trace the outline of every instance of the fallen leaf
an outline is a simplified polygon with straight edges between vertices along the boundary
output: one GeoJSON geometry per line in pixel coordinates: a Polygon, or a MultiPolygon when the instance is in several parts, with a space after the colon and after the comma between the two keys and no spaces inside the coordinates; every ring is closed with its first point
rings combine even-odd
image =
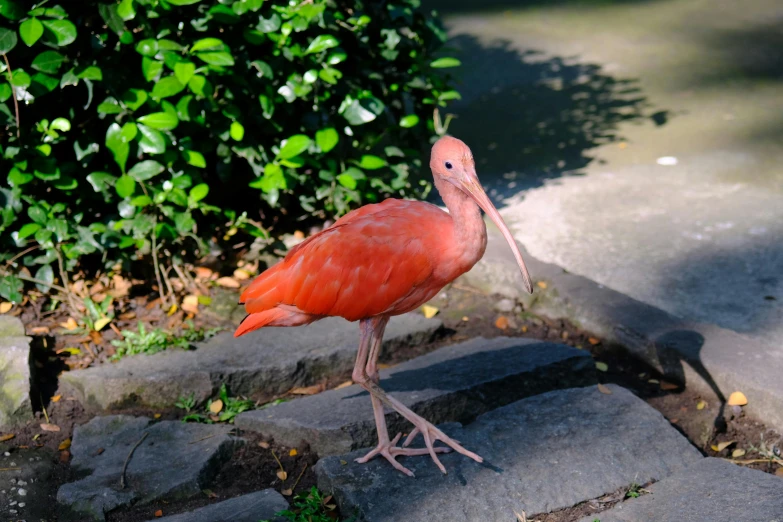
{"type": "Polygon", "coordinates": [[[269,449],[270,445],[268,442],[264,441],[260,441],[258,444],[258,446],[264,449],[269,449]]]}
{"type": "Polygon", "coordinates": [[[206,489],[202,490],[202,492],[209,498],[217,498],[217,494],[215,494],[212,490],[206,489]]]}
{"type": "MultiPolygon", "coordinates": [[[[91,331],[89,335],[90,341],[91,339],[93,343],[97,345],[101,345],[103,342],[103,338],[101,334],[97,331],[91,331]]],[[[95,324],[96,328],[97,328],[97,323],[95,324]]]]}
{"type": "Polygon", "coordinates": [[[669,391],[678,389],[680,387],[676,384],[665,381],[661,381],[660,386],[661,389],[665,391],[669,391]]]}
{"type": "Polygon", "coordinates": [[[702,400],[699,400],[696,405],[696,409],[698,410],[702,410],[707,407],[707,405],[706,401],[702,400]]]}
{"type": "Polygon", "coordinates": [[[2,302],[4,303],[0,303],[0,314],[4,314],[8,312],[12,309],[13,305],[12,303],[8,302],[2,302]]]}
{"type": "Polygon", "coordinates": [[[732,440],[731,441],[721,442],[716,445],[711,446],[714,451],[718,452],[722,451],[736,442],[736,441],[732,440]]]}
{"type": "Polygon", "coordinates": [[[50,331],[49,327],[45,326],[37,326],[39,327],[34,327],[30,330],[33,335],[45,335],[50,333],[50,331]]]}
{"type": "MultiPolygon", "coordinates": [[[[344,466],[347,465],[347,461],[345,460],[340,460],[340,464],[344,466]]],[[[781,469],[783,469],[782,467],[781,469]]]]}
{"type": "Polygon", "coordinates": [[[596,361],[595,364],[596,369],[603,372],[607,372],[608,371],[608,367],[607,363],[596,361]]]}
{"type": "Polygon", "coordinates": [[[191,294],[186,296],[183,300],[181,307],[184,311],[195,314],[198,313],[199,301],[199,297],[195,295],[191,294]]]}
{"type": "Polygon", "coordinates": [[[195,268],[196,278],[199,279],[208,279],[212,276],[213,272],[212,270],[206,267],[197,267],[195,268]]]}
{"type": "Polygon", "coordinates": [[[198,303],[205,306],[209,306],[212,302],[212,300],[210,296],[204,295],[199,295],[198,298],[198,303]]]}
{"type": "Polygon", "coordinates": [[[297,455],[298,453],[296,449],[291,449],[289,452],[289,456],[291,456],[292,457],[297,455]]]}
{"type": "Polygon", "coordinates": [[[105,317],[98,319],[94,324],[94,329],[96,332],[101,330],[106,326],[112,321],[112,319],[107,317],[105,317]]]}
{"type": "Polygon", "coordinates": [[[46,423],[42,423],[41,425],[40,423],[40,428],[45,431],[55,432],[59,432],[60,431],[60,427],[54,424],[46,423]]]}
{"type": "Polygon", "coordinates": [[[469,321],[469,317],[467,316],[463,316],[460,321],[467,322],[469,321]]]}
{"type": "Polygon", "coordinates": [[[277,477],[282,481],[285,481],[287,478],[287,474],[286,472],[281,470],[276,473],[277,477]]]}
{"type": "Polygon", "coordinates": [[[285,490],[281,490],[281,494],[284,496],[291,496],[293,492],[291,489],[283,489],[285,490]]]}
{"type": "Polygon", "coordinates": [[[727,403],[730,406],[743,406],[748,404],[748,401],[746,397],[743,393],[739,391],[734,391],[730,396],[727,403]]]}
{"type": "Polygon", "coordinates": [[[421,307],[423,315],[428,319],[433,317],[439,312],[439,308],[429,305],[424,305],[421,307]]]}
{"type": "Polygon", "coordinates": [[[383,370],[388,369],[393,367],[395,365],[384,363],[378,363],[377,362],[376,367],[378,370],[383,370]]]}
{"type": "Polygon", "coordinates": [[[775,471],[775,475],[781,477],[783,477],[783,467],[780,467],[775,471]]]}
{"type": "Polygon", "coordinates": [[[76,329],[77,327],[78,329],[78,324],[74,318],[70,317],[69,317],[66,322],[58,324],[67,330],[71,331],[76,329]]]}
{"type": "Polygon", "coordinates": [[[509,326],[509,321],[507,317],[503,316],[499,316],[496,320],[495,323],[495,327],[500,328],[498,329],[504,330],[508,328],[509,326]]]}
{"type": "Polygon", "coordinates": [[[4,442],[13,439],[15,436],[15,434],[9,433],[10,434],[0,435],[0,442],[4,442]]]}
{"type": "Polygon", "coordinates": [[[670,421],[672,424],[676,424],[679,420],[678,418],[672,418],[674,419],[670,419],[670,421]]]}
{"type": "Polygon", "coordinates": [[[322,391],[321,385],[312,385],[314,386],[302,387],[298,387],[291,390],[290,389],[290,393],[296,395],[313,395],[318,393],[322,391]]]}
{"type": "Polygon", "coordinates": [[[218,422],[220,421],[220,417],[216,414],[210,414],[209,417],[210,420],[214,422],[218,422]]]}
{"type": "Polygon", "coordinates": [[[60,458],[61,463],[68,463],[71,454],[68,450],[64,450],[60,452],[59,460],[60,458]]]}
{"type": "Polygon", "coordinates": [[[252,275],[249,271],[239,268],[241,269],[236,269],[233,273],[233,277],[237,280],[241,281],[249,279],[252,275]]]}
{"type": "Polygon", "coordinates": [[[70,355],[79,355],[81,354],[81,350],[79,348],[75,347],[67,347],[62,349],[56,350],[55,354],[67,353],[70,355]]]}
{"type": "Polygon", "coordinates": [[[178,307],[176,303],[174,305],[173,303],[167,312],[167,316],[171,316],[178,311],[178,307]]]}
{"type": "Polygon", "coordinates": [[[600,339],[593,337],[589,337],[588,340],[589,344],[593,345],[597,345],[601,342],[600,339]]]}
{"type": "Polygon", "coordinates": [[[647,382],[651,384],[659,384],[660,382],[659,380],[655,379],[649,379],[647,382]]]}
{"type": "Polygon", "coordinates": [[[39,439],[41,435],[40,433],[34,435],[32,440],[35,441],[37,441],[38,437],[39,439]]]}
{"type": "Polygon", "coordinates": [[[597,386],[599,391],[604,394],[609,395],[613,394],[612,393],[611,389],[610,389],[606,386],[600,383],[597,386]]]}
{"type": "Polygon", "coordinates": [[[126,312],[119,315],[119,319],[124,320],[131,320],[135,318],[136,318],[136,312],[134,311],[129,311],[131,312],[126,312]]]}
{"type": "Polygon", "coordinates": [[[349,380],[347,381],[346,381],[337,386],[335,389],[340,389],[348,387],[354,384],[353,381],[349,380]]]}
{"type": "Polygon", "coordinates": [[[62,450],[66,450],[70,448],[71,444],[71,439],[69,438],[64,440],[59,444],[58,449],[62,451],[62,450]]]}
{"type": "Polygon", "coordinates": [[[228,288],[240,288],[240,283],[236,280],[230,277],[224,276],[226,277],[221,277],[216,280],[216,283],[220,286],[228,288]]]}
{"type": "Polygon", "coordinates": [[[739,449],[735,449],[732,453],[732,458],[738,458],[744,456],[746,453],[747,452],[743,449],[737,448],[739,449]]]}
{"type": "Polygon", "coordinates": [[[132,285],[132,283],[119,275],[115,274],[112,278],[112,283],[113,289],[108,292],[114,297],[118,298],[127,296],[132,285]]]}
{"type": "Polygon", "coordinates": [[[162,517],[163,515],[163,511],[161,509],[154,511],[154,516],[157,517],[162,517]]]}
{"type": "Polygon", "coordinates": [[[564,330],[561,334],[561,337],[563,340],[567,340],[569,336],[569,332],[564,330]]]}
{"type": "Polygon", "coordinates": [[[305,237],[305,233],[299,230],[296,230],[293,235],[295,239],[304,239],[305,237]]]}
{"type": "Polygon", "coordinates": [[[546,289],[547,287],[547,283],[544,281],[539,281],[536,283],[538,287],[542,289],[546,289]]]}
{"type": "Polygon", "coordinates": [[[327,510],[331,511],[335,509],[336,509],[337,505],[335,504],[325,504],[324,506],[327,510]]]}
{"type": "Polygon", "coordinates": [[[158,419],[162,417],[161,413],[154,413],[154,415],[153,415],[155,419],[158,419]]]}
{"type": "Polygon", "coordinates": [[[58,402],[61,400],[62,396],[60,395],[54,395],[56,396],[52,396],[50,399],[51,402],[58,402]]]}
{"type": "Polygon", "coordinates": [[[223,404],[222,400],[218,399],[217,399],[210,404],[209,409],[212,413],[216,414],[220,412],[223,408],[223,404]]]}
{"type": "Polygon", "coordinates": [[[523,325],[520,330],[522,333],[526,333],[528,331],[528,327],[527,325],[523,325]]]}

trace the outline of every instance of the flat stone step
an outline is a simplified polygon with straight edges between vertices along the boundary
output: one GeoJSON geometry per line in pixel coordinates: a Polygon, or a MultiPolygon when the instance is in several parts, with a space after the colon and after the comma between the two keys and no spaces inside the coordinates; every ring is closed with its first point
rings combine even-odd
{"type": "Polygon", "coordinates": [[[188,512],[175,515],[152,519],[147,522],[257,522],[261,520],[268,520],[272,522],[282,522],[286,519],[274,516],[279,512],[288,509],[288,503],[282,495],[273,489],[267,489],[260,491],[240,496],[188,512]]]}
{"type": "Polygon", "coordinates": [[[467,447],[485,458],[483,465],[454,452],[440,457],[449,474],[443,475],[428,457],[401,458],[400,462],[416,474],[415,480],[395,471],[387,461],[377,459],[363,465],[353,461],[367,450],[321,459],[316,466],[319,488],[327,494],[334,494],[344,515],[358,514],[360,520],[379,522],[406,520],[426,521],[455,520],[474,522],[515,520],[514,511],[531,514],[549,512],[595,498],[631,484],[663,479],[702,459],[700,453],[657,412],[627,390],[610,384],[611,396],[600,393],[596,386],[554,391],[521,400],[483,415],[470,425],[445,430],[467,447]]]}
{"type": "Polygon", "coordinates": [[[580,522],[593,522],[598,519],[602,522],[675,522],[694,521],[725,522],[783,522],[783,479],[757,470],[745,468],[720,459],[706,458],[690,467],[646,488],[651,493],[619,503],[611,509],[583,519],[580,522]]]}
{"type": "Polygon", "coordinates": [[[30,351],[30,338],[25,336],[25,328],[21,321],[16,317],[0,315],[0,430],[8,430],[33,418],[32,406],[30,399],[31,368],[30,351]]]}
{"type": "Polygon", "coordinates": [[[178,421],[165,421],[154,423],[150,418],[121,415],[113,415],[94,418],[86,424],[75,428],[70,449],[72,454],[71,469],[84,479],[62,485],[56,494],[58,502],[81,515],[80,520],[105,520],[105,514],[117,508],[162,499],[183,499],[199,495],[216,474],[223,463],[229,460],[235,448],[245,441],[228,435],[232,427],[224,425],[188,424],[178,421]],[[122,470],[131,449],[140,441],[127,464],[124,489],[120,487],[122,470]]]}
{"type": "MultiPolygon", "coordinates": [[[[62,374],[61,379],[70,385],[86,408],[93,411],[136,406],[159,407],[172,407],[180,396],[193,394],[197,401],[203,401],[212,396],[223,382],[227,384],[232,393],[256,398],[282,394],[294,387],[311,385],[328,376],[350,373],[354,363],[359,340],[359,326],[338,318],[328,318],[306,326],[295,328],[266,328],[235,339],[231,333],[222,334],[188,351],[174,349],[151,355],[140,355],[128,357],[116,363],[62,374]]],[[[393,318],[388,325],[383,350],[393,350],[400,345],[426,343],[442,325],[440,321],[413,313],[393,318]]]]}
{"type": "MultiPolygon", "coordinates": [[[[479,338],[455,345],[444,347],[381,372],[381,387],[418,413],[435,423],[451,421],[469,422],[481,414],[519,399],[558,388],[588,385],[595,382],[594,364],[588,353],[571,347],[527,339],[502,337],[489,340],[479,338]]],[[[375,444],[377,437],[369,395],[358,384],[338,390],[332,390],[265,409],[242,413],[235,418],[235,426],[274,437],[277,442],[293,446],[305,439],[320,456],[336,455],[375,444]]],[[[410,430],[410,425],[390,409],[386,415],[390,433],[410,430]]]]}

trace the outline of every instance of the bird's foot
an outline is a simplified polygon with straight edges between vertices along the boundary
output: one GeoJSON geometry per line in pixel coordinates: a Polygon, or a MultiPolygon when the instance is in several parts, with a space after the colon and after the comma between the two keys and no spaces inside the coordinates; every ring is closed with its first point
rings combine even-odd
{"type": "Polygon", "coordinates": [[[446,469],[437,457],[436,453],[440,453],[442,448],[434,448],[433,443],[438,440],[448,445],[453,450],[474,460],[479,463],[483,463],[483,458],[461,446],[458,441],[451,438],[446,435],[427,420],[417,416],[418,417],[413,423],[415,427],[403,443],[402,447],[406,449],[419,433],[423,435],[427,449],[433,460],[440,470],[445,474],[447,473],[446,469]]]}
{"type": "MultiPolygon", "coordinates": [[[[379,455],[382,456],[392,464],[394,468],[411,477],[414,477],[414,473],[396,461],[396,457],[401,456],[413,456],[426,455],[431,453],[430,449],[426,448],[405,448],[396,446],[402,435],[399,432],[396,437],[390,441],[384,442],[379,442],[378,446],[363,457],[354,460],[358,463],[366,463],[379,455]]],[[[451,448],[443,447],[434,448],[434,453],[446,453],[451,451],[451,448]]]]}

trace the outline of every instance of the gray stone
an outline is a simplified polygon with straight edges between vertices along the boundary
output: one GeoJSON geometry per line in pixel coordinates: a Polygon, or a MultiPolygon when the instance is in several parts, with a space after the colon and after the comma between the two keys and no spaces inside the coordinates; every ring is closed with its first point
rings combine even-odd
{"type": "Polygon", "coordinates": [[[446,430],[467,448],[485,457],[482,465],[453,452],[440,457],[449,474],[443,475],[428,457],[400,458],[401,462],[417,475],[412,479],[395,470],[384,460],[376,459],[363,466],[352,461],[363,454],[365,449],[340,457],[326,457],[316,464],[319,488],[326,493],[334,494],[344,515],[359,514],[362,520],[377,522],[404,520],[455,520],[477,522],[514,519],[514,512],[543,513],[570,506],[614,491],[635,482],[644,483],[665,478],[702,459],[698,451],[657,412],[625,389],[610,384],[611,395],[602,394],[594,387],[553,391],[516,402],[483,415],[467,427],[446,430]]]}
{"type": "MultiPolygon", "coordinates": [[[[480,338],[442,348],[381,372],[381,386],[396,398],[433,423],[456,421],[466,423],[483,413],[521,398],[559,388],[587,385],[595,381],[594,363],[588,353],[570,347],[526,339],[501,337],[489,340],[480,338]]],[[[286,445],[295,446],[303,439],[321,456],[335,455],[374,444],[378,440],[369,395],[358,384],[338,390],[332,390],[265,409],[246,412],[236,417],[235,422],[238,427],[263,433],[286,445]]],[[[410,428],[401,416],[389,410],[386,414],[390,434],[410,428]]]]}
{"type": "Polygon", "coordinates": [[[8,429],[25,422],[33,418],[30,396],[31,384],[30,348],[30,338],[25,336],[24,326],[18,318],[0,314],[0,430],[8,429]]]}
{"type": "MultiPolygon", "coordinates": [[[[260,399],[284,393],[294,387],[311,385],[327,377],[351,374],[359,339],[359,327],[339,318],[328,318],[304,327],[292,328],[266,328],[235,339],[228,333],[214,337],[191,351],[169,350],[157,354],[128,357],[114,364],[63,373],[61,380],[68,384],[86,407],[91,410],[136,406],[163,407],[173,405],[180,396],[193,394],[198,402],[207,400],[224,382],[234,394],[260,399]]],[[[441,326],[440,321],[425,318],[416,312],[391,319],[385,336],[384,351],[393,350],[401,345],[427,342],[441,326]]]]}
{"type": "Polygon", "coordinates": [[[153,519],[148,522],[258,522],[262,520],[269,520],[273,522],[282,522],[286,519],[275,516],[278,512],[288,509],[288,503],[282,495],[273,489],[267,489],[237,497],[197,509],[191,512],[153,519]]]}
{"type": "Polygon", "coordinates": [[[3,470],[0,474],[0,520],[26,520],[30,521],[49,520],[53,514],[54,506],[50,499],[54,492],[54,479],[52,475],[53,463],[53,455],[44,449],[12,449],[8,454],[0,453],[0,466],[3,470]],[[10,512],[11,509],[17,510],[15,514],[10,512]]]}
{"type": "MultiPolygon", "coordinates": [[[[780,360],[781,354],[757,340],[718,326],[692,322],[677,318],[664,311],[598,284],[584,277],[569,273],[554,265],[543,263],[528,254],[524,256],[535,279],[547,281],[546,290],[536,286],[535,294],[527,298],[526,309],[551,318],[564,318],[612,343],[623,347],[636,357],[664,373],[669,380],[686,384],[691,389],[722,403],[734,390],[742,390],[749,399],[747,413],[762,420],[769,426],[783,431],[783,384],[774,362],[780,360]]],[[[490,227],[487,250],[479,270],[466,273],[466,283],[480,287],[484,273],[511,274],[518,270],[505,242],[496,229],[490,227]]],[[[507,286],[483,286],[483,289],[511,297],[515,292],[507,286]]]]}
{"type": "Polygon", "coordinates": [[[650,493],[623,502],[604,512],[585,518],[580,522],[592,522],[597,519],[603,522],[702,522],[783,522],[783,480],[761,471],[741,467],[720,459],[707,458],[685,469],[646,488],[650,493]]]}
{"type": "Polygon", "coordinates": [[[177,421],[152,422],[150,418],[119,415],[92,418],[87,424],[75,428],[73,436],[71,469],[78,474],[88,474],[83,479],[61,486],[57,494],[58,502],[91,519],[103,520],[106,513],[116,508],[138,502],[145,503],[161,499],[181,499],[197,496],[216,474],[222,464],[228,460],[237,446],[243,444],[243,440],[227,435],[231,428],[223,425],[188,424],[177,421]],[[120,488],[122,468],[133,446],[143,438],[147,434],[128,462],[125,478],[126,488],[120,488]]]}

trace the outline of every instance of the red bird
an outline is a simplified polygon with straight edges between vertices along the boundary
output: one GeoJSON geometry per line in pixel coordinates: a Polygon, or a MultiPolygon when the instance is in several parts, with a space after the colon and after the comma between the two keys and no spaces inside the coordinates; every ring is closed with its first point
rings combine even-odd
{"type": "Polygon", "coordinates": [[[366,462],[380,454],[397,469],[410,476],[412,472],[396,461],[398,455],[430,455],[442,472],[447,473],[436,454],[453,450],[482,463],[481,457],[467,450],[440,430],[380,388],[377,363],[385,327],[390,317],[414,310],[431,299],[447,284],[469,270],[483,256],[487,242],[487,234],[480,208],[494,221],[510,245],[520,268],[527,291],[532,293],[531,279],[512,235],[480,185],[471,151],[462,141],[445,135],[432,148],[430,165],[436,186],[449,212],[427,202],[390,199],[378,204],[367,205],[345,215],[330,227],[312,236],[291,250],[283,261],[262,273],[243,293],[240,300],[248,314],[235,332],[235,337],[266,326],[300,326],[330,316],[339,316],[351,321],[360,321],[361,339],[352,379],[370,393],[379,440],[378,446],[356,462],[366,462]],[[384,404],[414,424],[414,428],[401,447],[396,446],[401,434],[390,440],[384,416],[384,404]],[[420,432],[427,448],[414,449],[407,447],[420,432]],[[451,447],[432,447],[437,439],[451,447]]]}

